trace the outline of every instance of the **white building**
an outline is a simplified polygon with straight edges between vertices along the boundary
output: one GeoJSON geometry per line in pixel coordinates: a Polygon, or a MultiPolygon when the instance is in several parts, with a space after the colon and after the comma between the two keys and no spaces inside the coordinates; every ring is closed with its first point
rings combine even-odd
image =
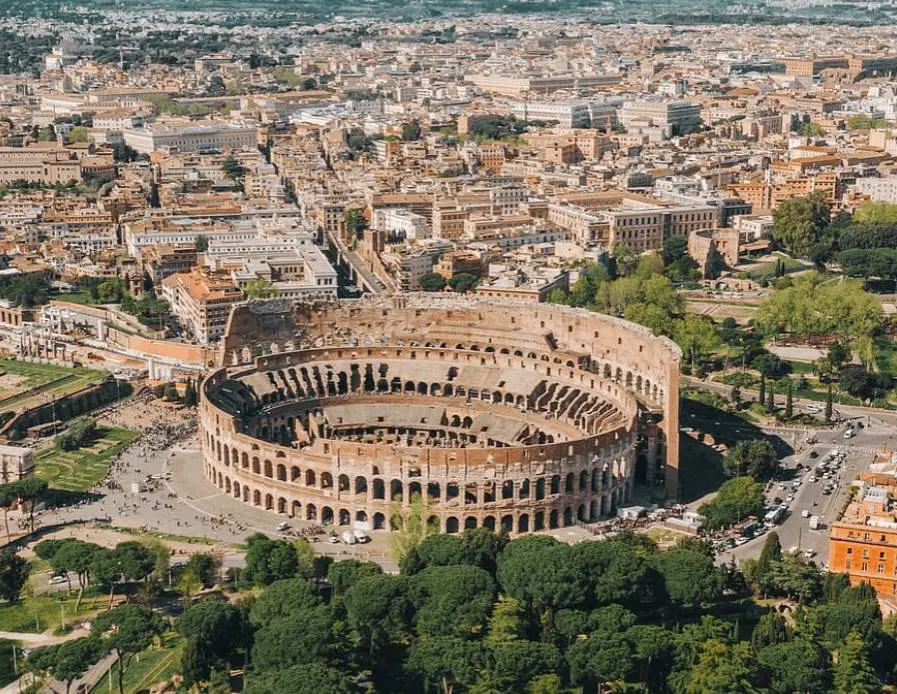
{"type": "Polygon", "coordinates": [[[257,148],[258,133],[256,125],[218,122],[209,122],[201,124],[150,124],[143,128],[130,128],[123,131],[124,142],[138,152],[146,154],[163,149],[182,152],[239,150],[257,148]]]}
{"type": "Polygon", "coordinates": [[[400,208],[374,209],[372,221],[372,228],[378,230],[398,235],[408,240],[418,240],[431,238],[431,230],[427,218],[422,215],[400,208]]]}
{"type": "Polygon", "coordinates": [[[882,178],[876,178],[868,177],[858,178],[856,182],[856,189],[858,193],[869,196],[872,201],[892,203],[897,203],[897,174],[882,178]]]}
{"type": "Polygon", "coordinates": [[[625,102],[620,112],[620,120],[627,129],[634,129],[655,127],[661,129],[665,137],[670,137],[694,132],[699,129],[702,123],[701,114],[701,105],[683,100],[667,101],[643,101],[625,102]]]}

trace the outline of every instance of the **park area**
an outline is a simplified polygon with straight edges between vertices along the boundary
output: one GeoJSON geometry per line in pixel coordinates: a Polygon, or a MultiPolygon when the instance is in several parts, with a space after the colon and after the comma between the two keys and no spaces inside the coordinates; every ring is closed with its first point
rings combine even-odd
{"type": "Polygon", "coordinates": [[[51,488],[71,492],[84,492],[101,482],[108,473],[111,459],[138,436],[138,432],[122,428],[107,427],[97,429],[97,434],[87,445],[74,450],[64,451],[54,446],[40,451],[36,456],[36,475],[40,478],[46,480],[51,488]]]}
{"type": "Polygon", "coordinates": [[[49,364],[41,364],[9,359],[0,359],[0,411],[19,410],[45,402],[48,395],[58,397],[78,390],[88,385],[101,381],[105,375],[101,372],[83,367],[65,367],[49,364]]]}

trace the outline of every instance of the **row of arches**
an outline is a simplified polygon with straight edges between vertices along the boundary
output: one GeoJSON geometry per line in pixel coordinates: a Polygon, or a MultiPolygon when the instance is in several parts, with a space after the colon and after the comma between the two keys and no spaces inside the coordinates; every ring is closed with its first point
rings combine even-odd
{"type": "MultiPolygon", "coordinates": [[[[322,490],[335,489],[340,497],[344,495],[364,496],[365,501],[407,501],[418,496],[432,502],[449,503],[455,500],[464,505],[477,505],[494,503],[498,501],[539,500],[562,495],[575,495],[586,496],[603,492],[618,485],[628,477],[629,465],[624,461],[616,461],[611,465],[573,472],[516,480],[458,482],[422,481],[415,480],[404,482],[399,479],[369,478],[363,475],[340,474],[336,478],[329,472],[316,473],[312,468],[302,472],[298,466],[274,465],[266,459],[263,468],[254,457],[251,470],[256,475],[322,490]]],[[[220,479],[231,479],[212,467],[213,481],[220,486],[220,479]]]]}
{"type": "MultiPolygon", "coordinates": [[[[494,530],[503,529],[509,532],[524,533],[574,525],[576,521],[585,523],[595,521],[604,516],[614,513],[618,505],[626,500],[623,488],[597,499],[561,508],[539,509],[497,516],[492,514],[463,516],[449,515],[430,515],[426,523],[441,532],[452,534],[463,530],[484,527],[494,530]]],[[[403,524],[399,517],[391,517],[381,511],[370,513],[363,509],[335,508],[329,505],[318,505],[312,502],[303,503],[296,499],[289,500],[283,496],[277,496],[224,477],[216,477],[217,486],[228,495],[245,503],[297,519],[328,525],[345,526],[359,525],[376,530],[396,530],[403,524]]]]}

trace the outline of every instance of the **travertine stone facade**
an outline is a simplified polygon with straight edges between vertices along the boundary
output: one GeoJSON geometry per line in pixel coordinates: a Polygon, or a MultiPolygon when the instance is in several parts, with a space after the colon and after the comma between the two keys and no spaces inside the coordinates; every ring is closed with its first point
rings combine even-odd
{"type": "Polygon", "coordinates": [[[376,529],[388,529],[397,504],[407,507],[417,494],[425,499],[429,520],[447,533],[483,526],[523,533],[596,520],[629,500],[638,456],[643,459],[648,482],[660,471],[669,496],[676,496],[678,459],[678,347],[640,327],[605,315],[554,306],[527,306],[468,298],[411,294],[389,299],[370,299],[288,308],[275,304],[238,307],[232,315],[223,349],[224,365],[202,384],[201,422],[206,473],[217,487],[245,502],[299,519],[376,529]],[[252,365],[243,362],[263,350],[252,365]],[[265,324],[278,326],[266,336],[265,324]]]}

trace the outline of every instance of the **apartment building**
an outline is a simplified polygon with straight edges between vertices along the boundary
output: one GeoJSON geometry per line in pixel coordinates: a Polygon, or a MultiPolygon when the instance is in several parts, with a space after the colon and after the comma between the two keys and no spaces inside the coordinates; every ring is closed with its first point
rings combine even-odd
{"type": "Polygon", "coordinates": [[[176,246],[165,244],[160,244],[141,249],[140,260],[142,271],[155,283],[160,282],[170,275],[189,272],[197,263],[198,255],[195,244],[191,244],[176,246]]]}
{"type": "Polygon", "coordinates": [[[209,344],[216,341],[223,335],[232,306],[244,300],[243,292],[227,274],[209,272],[195,267],[190,272],[173,274],[164,279],[161,284],[161,295],[170,305],[172,313],[181,325],[201,344],[209,344]]]}
{"type": "Polygon", "coordinates": [[[869,471],[860,474],[858,491],[839,519],[831,524],[829,555],[830,572],[838,573],[848,573],[852,585],[868,582],[882,598],[897,598],[897,480],[893,458],[889,462],[873,464],[869,471]]]}

